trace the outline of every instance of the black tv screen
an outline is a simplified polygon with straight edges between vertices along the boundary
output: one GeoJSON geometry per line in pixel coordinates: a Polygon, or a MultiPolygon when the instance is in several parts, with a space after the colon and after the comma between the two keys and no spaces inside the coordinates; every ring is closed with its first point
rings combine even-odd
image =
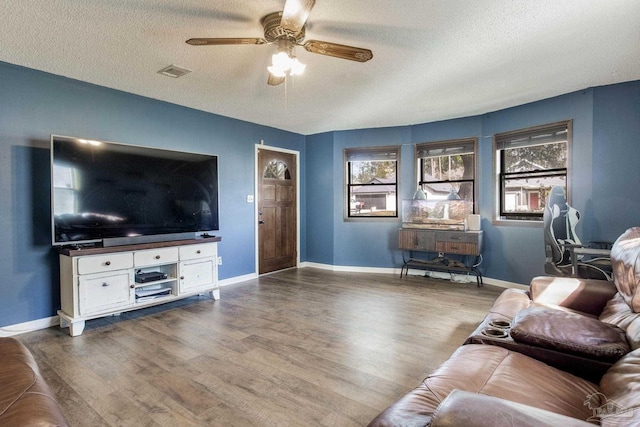
{"type": "Polygon", "coordinates": [[[100,242],[106,246],[109,239],[117,242],[156,241],[192,237],[219,229],[218,194],[218,156],[175,151],[108,142],[51,135],[51,183],[52,237],[53,245],[68,245],[100,242]]]}

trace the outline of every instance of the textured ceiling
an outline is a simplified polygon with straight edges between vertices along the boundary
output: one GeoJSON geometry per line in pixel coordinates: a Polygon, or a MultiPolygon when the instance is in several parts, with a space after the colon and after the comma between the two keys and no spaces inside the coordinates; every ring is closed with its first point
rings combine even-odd
{"type": "Polygon", "coordinates": [[[337,130],[406,125],[480,114],[589,87],[640,79],[640,1],[634,0],[317,0],[307,23],[307,40],[316,39],[372,49],[374,58],[364,64],[296,50],[299,59],[308,65],[305,74],[277,87],[267,86],[267,68],[274,45],[190,46],[184,41],[193,37],[262,37],[261,16],[282,9],[285,0],[1,0],[0,5],[0,60],[217,114],[303,134],[337,130]],[[171,63],[194,71],[177,79],[155,73],[171,63]]]}

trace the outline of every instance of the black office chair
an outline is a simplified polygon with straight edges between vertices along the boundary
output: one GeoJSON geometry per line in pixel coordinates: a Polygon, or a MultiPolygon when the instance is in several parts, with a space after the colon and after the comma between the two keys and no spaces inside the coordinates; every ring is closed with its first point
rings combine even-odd
{"type": "MultiPolygon", "coordinates": [[[[611,262],[608,256],[597,255],[589,258],[585,255],[576,254],[576,249],[579,253],[581,248],[589,248],[582,244],[575,232],[575,228],[580,219],[580,213],[574,208],[567,204],[564,188],[557,185],[551,189],[543,215],[545,250],[546,257],[545,264],[545,272],[550,275],[559,276],[569,276],[607,280],[611,280],[611,262]]],[[[602,249],[603,242],[597,242],[600,247],[598,252],[606,254],[608,248],[602,249]]]]}

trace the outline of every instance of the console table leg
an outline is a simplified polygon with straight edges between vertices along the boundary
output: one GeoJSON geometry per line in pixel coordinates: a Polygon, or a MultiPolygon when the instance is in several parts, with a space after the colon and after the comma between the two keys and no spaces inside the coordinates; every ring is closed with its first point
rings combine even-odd
{"type": "Polygon", "coordinates": [[[85,327],[85,320],[79,321],[75,321],[70,320],[67,316],[58,311],[59,318],[60,324],[60,328],[69,328],[69,334],[72,336],[77,336],[82,334],[85,327]]]}
{"type": "Polygon", "coordinates": [[[73,337],[81,335],[83,333],[85,326],[85,321],[80,321],[71,323],[69,323],[69,335],[73,337]]]}

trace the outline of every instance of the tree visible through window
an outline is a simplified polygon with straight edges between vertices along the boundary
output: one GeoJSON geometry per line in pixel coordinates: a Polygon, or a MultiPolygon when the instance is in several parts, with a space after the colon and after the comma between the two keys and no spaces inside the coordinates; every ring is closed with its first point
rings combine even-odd
{"type": "Polygon", "coordinates": [[[494,138],[499,184],[499,216],[503,219],[540,220],[541,221],[549,192],[553,186],[563,186],[567,191],[567,170],[571,121],[557,123],[518,131],[496,134],[494,138]]]}
{"type": "Polygon", "coordinates": [[[346,217],[397,217],[397,184],[399,147],[393,147],[379,147],[352,149],[345,149],[345,162],[347,191],[346,217]]]}
{"type": "Polygon", "coordinates": [[[426,194],[428,200],[441,200],[458,197],[471,203],[475,212],[475,164],[476,138],[426,143],[416,145],[416,157],[418,161],[419,172],[418,183],[420,187],[426,194]]]}

